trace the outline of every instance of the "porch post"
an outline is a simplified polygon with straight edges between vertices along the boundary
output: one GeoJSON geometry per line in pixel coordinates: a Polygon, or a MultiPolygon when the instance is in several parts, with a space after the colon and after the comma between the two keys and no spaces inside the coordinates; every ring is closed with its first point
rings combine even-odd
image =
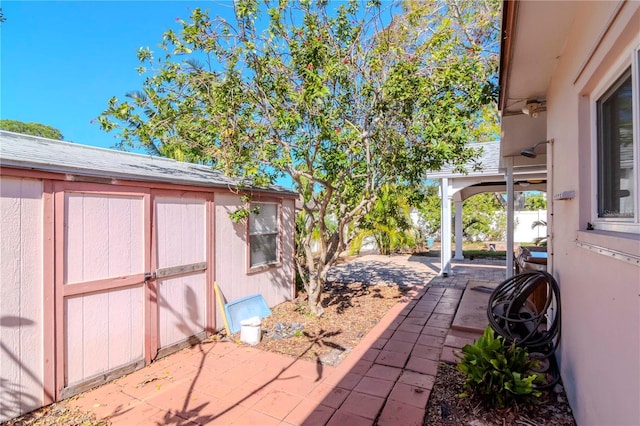
{"type": "Polygon", "coordinates": [[[507,166],[506,178],[507,200],[507,219],[506,242],[506,278],[510,278],[514,273],[514,191],[513,165],[511,157],[507,166]]]}
{"type": "Polygon", "coordinates": [[[455,253],[454,260],[464,260],[462,245],[463,245],[462,224],[463,205],[461,200],[454,200],[455,212],[455,253]]]}
{"type": "Polygon", "coordinates": [[[449,178],[442,178],[440,182],[441,194],[441,268],[440,275],[450,275],[451,273],[451,222],[451,202],[449,182],[449,178]]]}

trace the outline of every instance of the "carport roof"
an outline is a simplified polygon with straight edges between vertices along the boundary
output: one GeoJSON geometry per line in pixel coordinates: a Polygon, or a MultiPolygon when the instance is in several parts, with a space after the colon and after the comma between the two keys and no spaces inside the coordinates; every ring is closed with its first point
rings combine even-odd
{"type": "MultiPolygon", "coordinates": [[[[208,166],[182,162],[165,158],[101,148],[4,131],[0,131],[0,166],[26,169],[108,179],[115,179],[188,185],[224,188],[245,186],[241,180],[231,178],[208,166]]],[[[294,195],[295,193],[283,187],[274,185],[266,188],[247,187],[250,189],[294,195]]]]}

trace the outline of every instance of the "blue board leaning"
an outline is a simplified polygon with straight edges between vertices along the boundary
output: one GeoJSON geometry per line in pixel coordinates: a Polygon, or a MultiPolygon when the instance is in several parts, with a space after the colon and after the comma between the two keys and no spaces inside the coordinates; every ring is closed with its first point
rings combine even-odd
{"type": "Polygon", "coordinates": [[[271,311],[266,303],[266,302],[261,294],[255,294],[227,303],[224,307],[231,333],[237,333],[241,327],[240,321],[257,316],[261,319],[271,315],[271,311]]]}

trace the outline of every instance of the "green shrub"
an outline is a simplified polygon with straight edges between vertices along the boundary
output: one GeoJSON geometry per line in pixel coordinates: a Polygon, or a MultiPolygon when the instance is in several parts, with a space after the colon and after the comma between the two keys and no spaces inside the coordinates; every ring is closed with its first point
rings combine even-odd
{"type": "MultiPolygon", "coordinates": [[[[485,401],[488,405],[493,406],[503,407],[519,399],[539,397],[541,393],[533,387],[534,382],[540,382],[543,378],[531,370],[538,362],[530,358],[525,348],[517,347],[513,344],[505,345],[504,339],[500,336],[496,337],[494,331],[488,326],[481,337],[477,339],[473,345],[465,345],[462,349],[463,356],[457,366],[458,370],[466,375],[465,388],[485,401]]],[[[460,396],[467,396],[466,393],[460,396]]]]}

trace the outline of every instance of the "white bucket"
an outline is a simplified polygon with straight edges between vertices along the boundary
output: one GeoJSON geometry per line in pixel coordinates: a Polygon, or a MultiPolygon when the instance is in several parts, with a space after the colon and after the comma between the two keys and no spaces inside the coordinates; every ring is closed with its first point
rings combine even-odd
{"type": "Polygon", "coordinates": [[[247,319],[240,322],[241,327],[241,331],[240,340],[245,343],[252,345],[259,343],[261,339],[261,321],[259,317],[255,316],[247,319]]]}

